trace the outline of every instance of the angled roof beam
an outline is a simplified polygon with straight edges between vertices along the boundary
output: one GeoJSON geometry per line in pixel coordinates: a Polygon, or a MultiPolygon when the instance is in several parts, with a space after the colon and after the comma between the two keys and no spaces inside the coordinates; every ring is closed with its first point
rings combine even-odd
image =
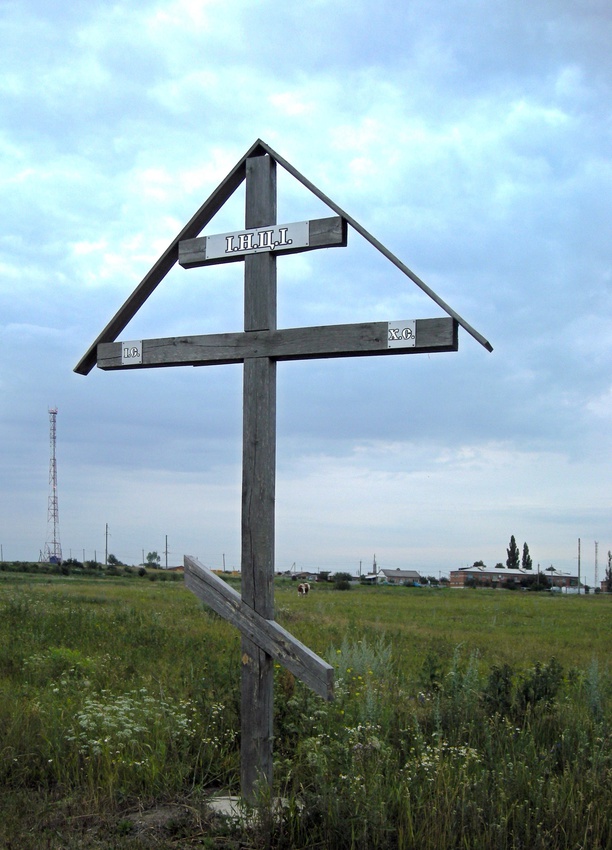
{"type": "Polygon", "coordinates": [[[351,226],[411,280],[475,339],[490,352],[494,349],[489,341],[468,323],[398,258],[338,205],[321,191],[286,160],[264,142],[258,139],[258,144],[290,174],[339,215],[345,219],[351,226]]]}
{"type": "Polygon", "coordinates": [[[250,157],[268,154],[305,187],[352,226],[364,238],[390,261],[475,339],[489,351],[493,350],[492,345],[389,250],[337,204],[322,192],[287,161],[259,138],[218,186],[155,263],[115,315],[96,339],[74,369],[79,374],[87,375],[96,363],[98,343],[113,342],[178,260],[179,242],[197,237],[246,177],[246,160],[250,157]]]}
{"type": "Polygon", "coordinates": [[[178,260],[178,246],[180,241],[196,237],[231,196],[244,180],[246,175],[246,159],[252,156],[263,155],[267,152],[258,140],[229,173],[185,226],[155,263],[119,310],[96,339],[74,369],[76,373],[87,375],[96,364],[97,348],[99,343],[114,341],[178,260]]]}

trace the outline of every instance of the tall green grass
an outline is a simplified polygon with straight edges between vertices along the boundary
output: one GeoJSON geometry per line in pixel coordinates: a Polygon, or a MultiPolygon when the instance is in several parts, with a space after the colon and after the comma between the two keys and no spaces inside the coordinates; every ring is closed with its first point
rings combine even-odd
{"type": "Polygon", "coordinates": [[[390,658],[390,644],[345,641],[329,658],[335,658],[339,677],[336,703],[323,707],[302,689],[291,697],[281,727],[286,730],[277,767],[279,788],[287,797],[304,801],[304,809],[289,808],[282,830],[277,827],[277,846],[297,846],[408,848],[590,848],[611,846],[612,754],[610,728],[610,681],[594,661],[584,673],[573,667],[566,671],[556,659],[526,667],[496,666],[483,673],[478,655],[457,649],[448,665],[441,663],[433,680],[431,659],[425,661],[420,690],[416,682],[407,680],[390,658]]]}
{"type": "Polygon", "coordinates": [[[282,624],[336,667],[336,700],[326,704],[277,666],[275,693],[275,794],[287,803],[275,816],[263,790],[256,818],[230,828],[208,819],[203,830],[206,795],[216,789],[239,791],[239,636],[228,624],[203,607],[180,584],[59,578],[33,583],[2,581],[0,594],[0,847],[144,847],[123,816],[127,810],[171,800],[188,801],[189,811],[199,813],[181,839],[157,836],[158,846],[381,848],[602,848],[612,846],[610,824],[612,790],[611,683],[609,672],[611,599],[479,591],[423,591],[400,588],[360,588],[344,594],[317,587],[306,600],[299,600],[290,582],[277,587],[277,617],[282,624]],[[77,828],[84,818],[112,816],[120,827],[94,839],[77,828]],[[71,813],[55,831],[48,828],[50,808],[71,813]]]}

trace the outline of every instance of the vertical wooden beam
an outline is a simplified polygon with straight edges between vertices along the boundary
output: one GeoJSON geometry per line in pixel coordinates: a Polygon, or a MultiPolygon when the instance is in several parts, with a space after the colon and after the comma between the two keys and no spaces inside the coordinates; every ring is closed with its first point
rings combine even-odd
{"type": "MultiPolygon", "coordinates": [[[[276,362],[268,358],[247,358],[244,363],[243,384],[243,455],[241,572],[243,601],[266,619],[274,619],[273,581],[274,577],[276,414],[276,362]]],[[[273,659],[247,638],[242,638],[241,725],[241,784],[243,797],[253,800],[259,781],[272,785],[273,709],[273,659]]],[[[276,260],[271,252],[245,257],[245,331],[276,330],[276,260]]],[[[247,159],[245,227],[251,228],[276,224],[276,168],[274,160],[266,155],[247,159]]]]}

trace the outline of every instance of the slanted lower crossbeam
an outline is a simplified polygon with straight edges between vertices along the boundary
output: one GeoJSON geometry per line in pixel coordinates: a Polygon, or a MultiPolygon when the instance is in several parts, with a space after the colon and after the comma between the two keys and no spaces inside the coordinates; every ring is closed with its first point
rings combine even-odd
{"type": "Polygon", "coordinates": [[[245,637],[258,646],[307,685],[325,700],[330,701],[333,697],[333,667],[322,659],[273,620],[262,617],[242,600],[240,594],[227,584],[227,582],[192,556],[184,556],[185,586],[218,614],[238,628],[245,637]]]}

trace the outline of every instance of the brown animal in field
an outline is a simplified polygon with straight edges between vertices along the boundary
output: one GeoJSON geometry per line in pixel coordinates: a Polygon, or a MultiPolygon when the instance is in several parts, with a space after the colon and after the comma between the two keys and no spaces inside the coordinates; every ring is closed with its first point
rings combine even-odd
{"type": "Polygon", "coordinates": [[[303,582],[305,583],[301,583],[298,587],[298,592],[299,596],[303,597],[307,595],[309,593],[310,587],[309,583],[307,582],[303,582]]]}

